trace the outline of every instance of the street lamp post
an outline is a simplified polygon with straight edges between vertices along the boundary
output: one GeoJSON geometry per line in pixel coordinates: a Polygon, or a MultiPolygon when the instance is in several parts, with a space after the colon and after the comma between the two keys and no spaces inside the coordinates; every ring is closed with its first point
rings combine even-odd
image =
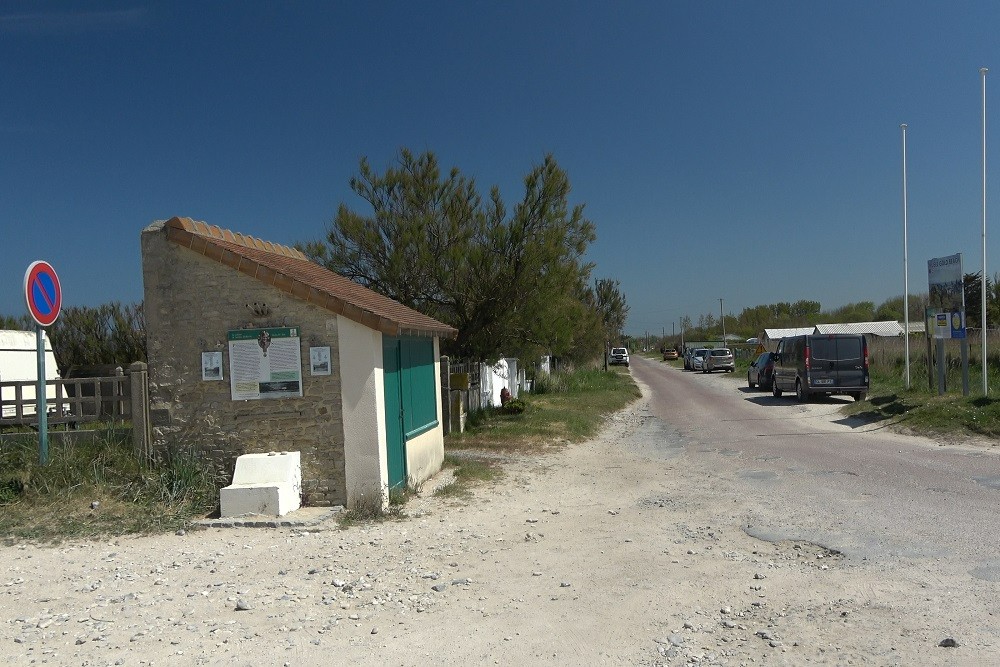
{"type": "Polygon", "coordinates": [[[723,300],[724,299],[720,298],[720,317],[722,324],[722,335],[723,333],[722,340],[723,346],[727,345],[726,344],[726,336],[724,315],[723,308],[723,300]]]}
{"type": "Polygon", "coordinates": [[[904,288],[903,304],[904,312],[904,342],[905,364],[904,376],[906,389],[910,390],[910,357],[909,334],[908,299],[909,292],[908,287],[908,249],[907,226],[907,185],[906,152],[906,132],[907,126],[905,123],[900,125],[902,132],[902,165],[903,187],[903,254],[904,288]]]}
{"type": "Polygon", "coordinates": [[[986,294],[987,274],[986,247],[986,76],[988,68],[983,67],[979,69],[982,80],[982,260],[981,291],[982,371],[982,388],[984,396],[988,395],[987,360],[987,344],[986,340],[987,332],[986,294]]]}

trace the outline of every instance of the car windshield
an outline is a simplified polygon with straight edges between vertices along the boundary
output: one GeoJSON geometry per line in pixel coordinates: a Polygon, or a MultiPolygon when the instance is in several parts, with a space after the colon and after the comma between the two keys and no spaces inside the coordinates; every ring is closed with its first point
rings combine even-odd
{"type": "Polygon", "coordinates": [[[625,348],[613,348],[612,350],[612,354],[627,354],[627,352],[625,348]]]}
{"type": "Polygon", "coordinates": [[[699,349],[694,351],[694,355],[700,357],[704,357],[710,352],[706,349],[699,349]]]}
{"type": "Polygon", "coordinates": [[[729,349],[714,349],[711,351],[711,355],[716,357],[723,356],[728,356],[731,354],[729,349]]]}

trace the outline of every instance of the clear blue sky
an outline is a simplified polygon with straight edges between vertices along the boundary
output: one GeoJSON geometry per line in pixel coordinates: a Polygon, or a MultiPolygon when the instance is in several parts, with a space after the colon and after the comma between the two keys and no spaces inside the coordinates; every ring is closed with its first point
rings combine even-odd
{"type": "Polygon", "coordinates": [[[402,147],[435,152],[445,167],[456,166],[486,189],[495,183],[510,204],[522,195],[521,178],[550,151],[571,176],[573,203],[583,203],[599,234],[587,257],[596,264],[595,277],[619,279],[631,309],[627,332],[670,332],[681,316],[719,313],[719,298],[731,314],[757,304],[811,299],[828,309],[864,299],[878,302],[903,293],[901,123],[908,123],[910,291],[927,291],[927,259],[963,252],[966,273],[981,269],[981,67],[987,66],[988,274],[1000,271],[1000,2],[979,2],[227,2],[60,2],[4,0],[0,10],[0,314],[23,314],[23,272],[35,259],[47,259],[61,275],[65,306],[141,301],[140,230],[151,222],[179,214],[285,245],[320,238],[341,202],[362,208],[347,184],[364,155],[381,171],[402,147]]]}

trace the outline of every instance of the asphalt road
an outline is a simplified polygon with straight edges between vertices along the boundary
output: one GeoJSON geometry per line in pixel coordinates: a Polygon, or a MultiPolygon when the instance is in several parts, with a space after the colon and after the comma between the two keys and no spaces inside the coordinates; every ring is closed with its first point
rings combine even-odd
{"type": "Polygon", "coordinates": [[[650,414],[676,437],[657,440],[673,444],[659,453],[675,457],[680,446],[691,464],[709,472],[716,482],[721,480],[734,498],[752,498],[741,519],[748,534],[768,541],[803,540],[843,553],[848,563],[877,562],[880,567],[916,567],[954,582],[955,593],[969,597],[969,604],[992,610],[997,607],[994,594],[1000,575],[1000,457],[994,444],[942,442],[897,434],[882,425],[844,417],[839,410],[853,399],[833,396],[801,405],[792,397],[775,398],[769,393],[748,389],[745,377],[685,372],[667,364],[635,356],[631,368],[634,377],[650,388],[650,414]]]}

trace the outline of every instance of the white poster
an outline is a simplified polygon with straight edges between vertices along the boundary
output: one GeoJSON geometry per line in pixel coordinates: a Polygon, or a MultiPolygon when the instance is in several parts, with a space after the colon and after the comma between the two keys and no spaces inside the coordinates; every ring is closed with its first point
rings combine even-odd
{"type": "Polygon", "coordinates": [[[310,362],[311,374],[315,376],[322,375],[330,375],[332,371],[331,366],[331,354],[330,347],[310,347],[310,362]]]}
{"type": "Polygon", "coordinates": [[[202,352],[202,381],[219,381],[223,380],[222,359],[222,351],[210,351],[208,352],[202,352]]]}
{"type": "Polygon", "coordinates": [[[231,392],[233,400],[249,400],[294,397],[302,397],[302,380],[300,339],[298,327],[285,328],[247,329],[228,332],[230,363],[231,392]]]}

